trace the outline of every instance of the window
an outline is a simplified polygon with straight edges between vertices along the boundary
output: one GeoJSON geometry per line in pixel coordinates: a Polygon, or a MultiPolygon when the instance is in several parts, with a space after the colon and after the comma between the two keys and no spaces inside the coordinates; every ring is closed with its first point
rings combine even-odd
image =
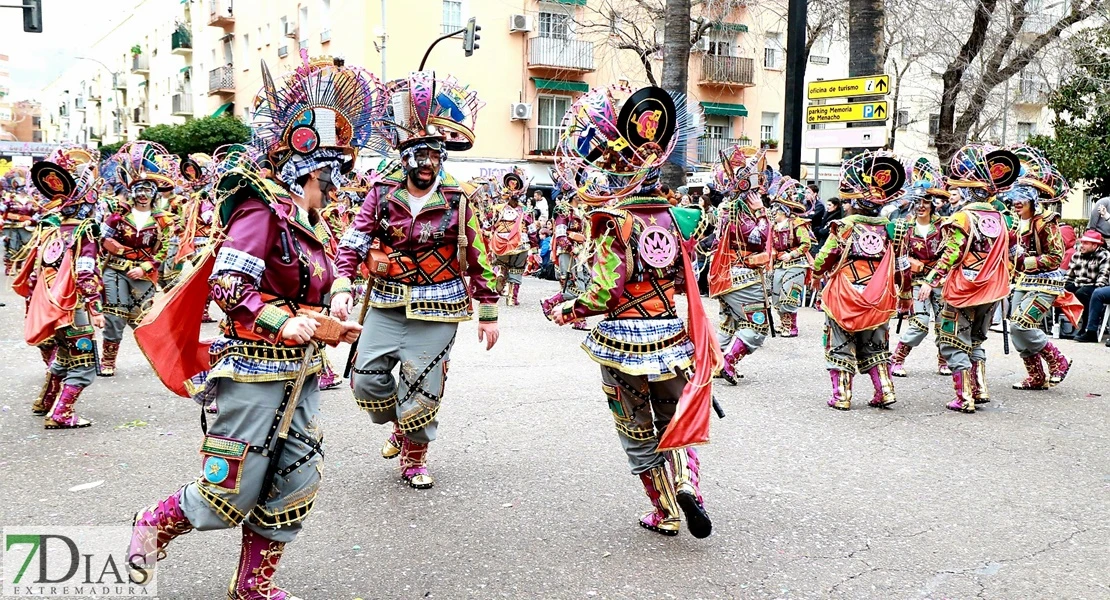
{"type": "Polygon", "coordinates": [[[446,34],[462,29],[462,0],[443,0],[442,5],[442,33],[446,34]]]}
{"type": "Polygon", "coordinates": [[[620,13],[614,10],[610,12],[609,19],[609,29],[610,35],[617,35],[623,27],[623,18],[620,13]]]}
{"type": "Polygon", "coordinates": [[[1030,137],[1035,134],[1035,130],[1036,124],[1031,122],[1017,122],[1017,142],[1025,142],[1030,137]]]}
{"type": "Polygon", "coordinates": [[[896,116],[896,127],[900,129],[905,129],[908,125],[910,121],[910,115],[908,110],[898,110],[896,116]]]}
{"type": "Polygon", "coordinates": [[[40,129],[41,127],[41,117],[37,116],[33,116],[32,119],[32,127],[35,129],[40,129]]]}
{"type": "Polygon", "coordinates": [[[321,32],[330,32],[331,23],[330,18],[331,0],[320,0],[320,22],[321,32]]]}
{"type": "Polygon", "coordinates": [[[766,142],[772,140],[778,140],[778,132],[777,128],[779,113],[774,113],[762,112],[760,132],[760,142],[766,142]]]}
{"type": "Polygon", "coordinates": [[[297,35],[298,33],[298,40],[301,44],[301,48],[307,47],[308,33],[308,6],[300,6],[297,35]]]}
{"type": "Polygon", "coordinates": [[[707,54],[717,56],[732,56],[732,47],[733,45],[731,41],[709,39],[707,46],[707,54]]]}
{"type": "Polygon", "coordinates": [[[541,11],[539,14],[539,37],[548,38],[569,39],[570,35],[570,19],[569,15],[565,13],[541,11]]]}
{"type": "Polygon", "coordinates": [[[940,129],[940,114],[930,114],[929,119],[929,127],[928,131],[929,135],[934,137],[939,135],[940,129]]]}
{"type": "Polygon", "coordinates": [[[561,137],[563,129],[561,125],[563,117],[569,108],[572,100],[569,96],[540,95],[538,99],[538,124],[536,140],[536,150],[541,152],[553,150],[561,137]]]}
{"type": "Polygon", "coordinates": [[[251,62],[250,55],[251,48],[250,47],[250,37],[249,33],[243,34],[242,51],[242,61],[244,71],[248,70],[251,62]]]}
{"type": "Polygon", "coordinates": [[[768,69],[781,69],[780,60],[782,52],[782,42],[780,33],[771,33],[766,35],[764,61],[764,67],[768,69]]]}
{"type": "Polygon", "coordinates": [[[705,123],[705,137],[717,139],[731,137],[730,119],[726,117],[714,115],[706,116],[705,123]]]}

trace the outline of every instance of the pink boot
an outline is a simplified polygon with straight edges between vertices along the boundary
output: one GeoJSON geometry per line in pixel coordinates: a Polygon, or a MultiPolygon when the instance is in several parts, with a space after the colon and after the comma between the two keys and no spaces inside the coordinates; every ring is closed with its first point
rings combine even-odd
{"type": "Polygon", "coordinates": [[[692,446],[684,449],[673,450],[669,452],[667,457],[671,467],[675,491],[678,505],[685,515],[691,534],[698,539],[710,536],[712,530],[712,524],[707,513],[704,508],[704,500],[700,491],[700,461],[696,451],[692,446]]]}
{"type": "Polygon", "coordinates": [[[511,284],[511,305],[515,306],[519,306],[520,304],[518,297],[519,296],[520,284],[511,284]]]}
{"type": "Polygon", "coordinates": [[[201,322],[206,324],[215,322],[216,321],[210,317],[210,311],[211,297],[206,298],[201,322]]]}
{"type": "Polygon", "coordinates": [[[829,370],[832,387],[832,395],[827,404],[829,406],[839,410],[849,410],[852,394],[852,384],[853,374],[849,372],[832,369],[829,370]]]}
{"type": "Polygon", "coordinates": [[[971,392],[976,404],[984,404],[990,402],[988,389],[986,383],[986,378],[985,361],[972,361],[972,367],[968,372],[971,382],[971,392]]]}
{"type": "Polygon", "coordinates": [[[193,530],[193,526],[185,515],[181,506],[183,487],[172,494],[164,500],[149,508],[135,514],[133,520],[133,528],[128,553],[128,565],[135,569],[150,567],[167,556],[165,550],[170,541],[193,530]]]}
{"type": "Polygon", "coordinates": [[[339,387],[342,382],[342,380],[326,361],[318,377],[318,386],[321,391],[332,389],[339,387]]]}
{"type": "Polygon", "coordinates": [[[889,364],[881,364],[874,367],[868,371],[875,390],[873,397],[869,402],[869,406],[880,408],[887,408],[896,402],[895,393],[889,364]]]}
{"type": "Polygon", "coordinates": [[[45,383],[39,395],[32,405],[32,415],[43,416],[47,414],[53,406],[62,389],[63,382],[63,378],[48,371],[45,383]]]}
{"type": "Polygon", "coordinates": [[[282,557],[285,543],[273,541],[265,538],[244,524],[242,531],[241,554],[235,575],[228,586],[228,600],[299,600],[294,596],[275,586],[273,580],[279,563],[282,557]]]}
{"type": "Polygon", "coordinates": [[[640,478],[650,502],[653,506],[653,510],[643,515],[640,520],[640,525],[646,529],[668,536],[675,536],[679,534],[680,523],[673,484],[667,474],[665,466],[658,466],[640,474],[640,478]]]}
{"type": "Polygon", "coordinates": [[[912,350],[912,346],[899,342],[897,345],[892,357],[891,374],[897,377],[908,377],[904,367],[904,362],[912,350]]]}
{"type": "Polygon", "coordinates": [[[434,486],[434,481],[426,466],[426,456],[429,445],[413,442],[406,437],[402,440],[401,459],[402,479],[415,489],[428,489],[434,486]]]}
{"type": "Polygon", "coordinates": [[[975,413],[975,401],[972,395],[971,388],[971,378],[968,371],[953,371],[952,378],[956,398],[945,406],[950,410],[966,413],[975,413]]]}
{"type": "Polygon", "coordinates": [[[1070,370],[1071,362],[1053,343],[1049,341],[1039,354],[1043,358],[1049,369],[1048,383],[1053,386],[1062,382],[1070,370]]]}
{"type": "Polygon", "coordinates": [[[734,337],[731,345],[724,355],[724,363],[720,375],[732,385],[736,385],[738,377],[735,369],[735,365],[746,356],[752,353],[751,349],[738,337],[734,337]]]}
{"type": "Polygon", "coordinates": [[[783,337],[789,338],[798,337],[799,333],[797,325],[797,313],[784,312],[782,314],[784,325],[784,332],[783,337]]]}
{"type": "Polygon", "coordinates": [[[393,422],[393,432],[382,447],[381,452],[382,457],[387,460],[395,458],[401,454],[403,440],[404,436],[397,423],[393,422]]]}
{"type": "Polygon", "coordinates": [[[1021,358],[1027,371],[1027,377],[1023,380],[1012,385],[1013,389],[1024,390],[1046,390],[1050,387],[1048,383],[1046,374],[1042,363],[1040,354],[1021,358]]]}
{"type": "Polygon", "coordinates": [[[92,422],[84,419],[78,418],[74,412],[73,407],[84,388],[66,384],[62,388],[60,395],[51,408],[44,421],[45,429],[61,429],[82,428],[91,426],[92,422]]]}

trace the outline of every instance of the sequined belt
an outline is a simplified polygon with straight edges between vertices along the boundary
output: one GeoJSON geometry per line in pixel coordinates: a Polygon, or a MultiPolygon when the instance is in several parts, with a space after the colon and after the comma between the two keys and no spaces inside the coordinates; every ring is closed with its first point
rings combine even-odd
{"type": "Polygon", "coordinates": [[[613,340],[599,333],[595,328],[590,335],[592,341],[604,347],[621,353],[640,354],[648,354],[656,352],[684,343],[688,338],[687,332],[683,331],[669,338],[652,342],[625,342],[613,340]]]}
{"type": "MultiPolygon", "coordinates": [[[[231,344],[211,354],[211,363],[215,364],[226,357],[235,356],[256,360],[287,362],[303,360],[307,346],[279,346],[266,343],[256,344],[231,344]]],[[[257,340],[242,340],[245,341],[254,342],[257,340]]],[[[232,339],[242,339],[240,338],[228,338],[232,339]]]]}

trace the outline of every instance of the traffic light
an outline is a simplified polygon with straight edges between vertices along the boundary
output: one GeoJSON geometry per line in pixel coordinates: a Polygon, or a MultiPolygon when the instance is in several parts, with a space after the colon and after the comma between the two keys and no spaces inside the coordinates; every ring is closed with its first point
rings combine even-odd
{"type": "Polygon", "coordinates": [[[480,38],[477,32],[481,30],[481,26],[477,25],[475,17],[471,17],[468,21],[464,34],[463,46],[464,52],[467,57],[472,56],[474,50],[480,48],[477,43],[480,38]]]}
{"type": "Polygon", "coordinates": [[[24,32],[39,33],[43,32],[42,21],[42,0],[23,0],[22,4],[23,14],[23,28],[24,32]]]}

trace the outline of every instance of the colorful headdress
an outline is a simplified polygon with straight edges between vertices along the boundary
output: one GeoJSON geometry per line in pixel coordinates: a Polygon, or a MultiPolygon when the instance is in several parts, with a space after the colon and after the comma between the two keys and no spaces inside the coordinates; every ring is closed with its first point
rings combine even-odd
{"type": "Polygon", "coordinates": [[[251,145],[239,144],[229,144],[218,148],[212,153],[211,176],[214,182],[233,169],[239,169],[250,172],[257,172],[260,168],[259,162],[263,157],[262,152],[257,148],[251,145]]]}
{"type": "Polygon", "coordinates": [[[1015,185],[1024,185],[1033,187],[1037,190],[1041,199],[1047,201],[1061,200],[1069,194],[1070,186],[1067,180],[1040,150],[1027,145],[1022,144],[1008,147],[1019,158],[1021,165],[1020,175],[1015,185]]]}
{"type": "Polygon", "coordinates": [[[388,84],[389,102],[384,138],[394,149],[403,150],[423,143],[438,149],[453,151],[467,151],[473,146],[475,139],[474,131],[477,112],[485,105],[478,98],[476,92],[457,82],[453,77],[439,78],[431,71],[418,71],[410,74],[407,78],[395,80],[388,84]]]}
{"type": "Polygon", "coordinates": [[[26,167],[17,166],[9,169],[0,180],[0,190],[7,192],[23,192],[29,182],[30,172],[26,167]]]}
{"type": "Polygon", "coordinates": [[[766,166],[766,150],[750,146],[734,146],[721,153],[721,161],[714,170],[711,186],[719,192],[727,196],[737,193],[745,194],[761,187],[760,179],[766,166]]]}
{"type": "Polygon", "coordinates": [[[771,198],[771,203],[772,207],[782,207],[786,213],[800,214],[805,212],[807,208],[806,203],[806,197],[808,190],[801,182],[785,175],[777,184],[775,192],[771,198]]]}
{"type": "Polygon", "coordinates": [[[921,157],[912,163],[906,162],[906,180],[905,199],[910,202],[928,201],[934,205],[941,203],[951,195],[945,188],[945,181],[939,170],[928,158],[921,157]]]}
{"type": "Polygon", "coordinates": [[[676,146],[692,137],[694,131],[684,101],[677,103],[668,92],[658,87],[646,87],[634,92],[626,87],[592,89],[582,96],[570,107],[562,121],[564,132],[555,150],[555,164],[560,171],[571,172],[583,169],[587,172],[579,192],[581,198],[593,205],[656,189],[661,166],[668,160],[676,146]]]}
{"type": "Polygon", "coordinates": [[[1011,151],[984,144],[969,144],[958,150],[951,159],[949,170],[948,186],[959,188],[976,188],[984,190],[988,195],[993,195],[1013,184],[1019,176],[1021,167],[1019,158],[1011,151]]]}
{"type": "Polygon", "coordinates": [[[89,218],[94,212],[101,182],[98,177],[98,173],[96,157],[90,151],[70,152],[59,148],[50,156],[61,161],[44,160],[33,165],[30,172],[30,178],[35,188],[45,199],[44,212],[60,211],[67,218],[76,215],[82,218],[89,218]]]}
{"type": "Polygon", "coordinates": [[[117,179],[124,187],[129,188],[142,181],[154,182],[160,192],[171,190],[177,185],[166,168],[172,164],[176,165],[167,159],[169,153],[159,144],[147,141],[125,143],[115,155],[115,163],[114,174],[117,179]]]}
{"type": "Polygon", "coordinates": [[[253,123],[253,142],[269,159],[277,177],[297,195],[301,192],[295,182],[299,177],[317,170],[327,163],[336,163],[344,173],[352,168],[358,149],[374,145],[374,133],[385,112],[384,88],[376,76],[362,68],[345,65],[342,60],[326,57],[309,60],[307,51],[301,50],[302,64],[275,83],[265,62],[261,66],[263,86],[255,100],[255,118],[253,123]]]}
{"type": "Polygon", "coordinates": [[[860,204],[866,208],[877,208],[895,199],[901,194],[906,178],[905,168],[898,159],[887,153],[880,153],[865,151],[844,161],[841,170],[839,188],[839,194],[842,199],[860,204]]]}
{"type": "Polygon", "coordinates": [[[185,185],[191,188],[196,189],[203,187],[209,183],[214,172],[215,163],[210,155],[200,153],[196,153],[190,155],[181,161],[179,168],[180,175],[185,185]]]}

